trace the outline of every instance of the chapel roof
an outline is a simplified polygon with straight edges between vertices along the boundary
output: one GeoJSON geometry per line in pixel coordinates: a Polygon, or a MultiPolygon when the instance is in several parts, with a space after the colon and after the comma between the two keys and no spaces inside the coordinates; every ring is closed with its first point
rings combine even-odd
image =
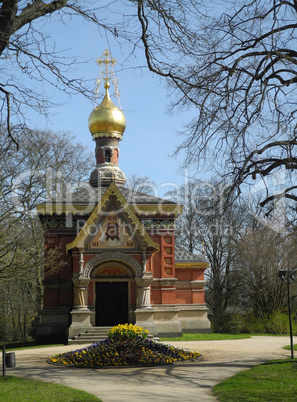
{"type": "MultiPolygon", "coordinates": [[[[66,196],[59,198],[59,202],[65,203],[80,204],[96,205],[101,199],[107,189],[106,187],[99,187],[95,188],[90,186],[88,183],[84,183],[83,186],[73,193],[68,197],[66,196]]],[[[165,199],[157,197],[140,192],[132,190],[128,188],[123,187],[119,190],[129,205],[133,205],[150,204],[154,205],[165,204],[176,205],[176,203],[170,200],[165,199]]]]}
{"type": "Polygon", "coordinates": [[[195,263],[207,262],[206,258],[204,254],[198,255],[199,254],[194,254],[185,249],[178,246],[175,246],[175,262],[178,263],[195,263]]]}
{"type": "MultiPolygon", "coordinates": [[[[55,198],[47,199],[44,203],[37,205],[37,213],[40,215],[56,214],[60,215],[64,213],[71,213],[75,215],[89,215],[97,204],[101,201],[108,188],[104,187],[93,187],[88,183],[83,183],[83,185],[73,193],[62,194],[55,198]]],[[[128,188],[121,187],[119,190],[127,205],[131,207],[137,215],[153,216],[176,217],[182,213],[182,206],[170,200],[164,199],[136,191],[133,191],[128,188]]]]}

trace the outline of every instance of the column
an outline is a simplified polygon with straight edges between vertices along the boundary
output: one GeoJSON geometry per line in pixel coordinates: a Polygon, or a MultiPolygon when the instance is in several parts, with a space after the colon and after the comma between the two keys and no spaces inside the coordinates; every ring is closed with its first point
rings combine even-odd
{"type": "Polygon", "coordinates": [[[83,278],[76,278],[78,279],[73,279],[74,289],[74,304],[73,308],[75,309],[82,310],[88,310],[88,287],[90,280],[86,278],[82,279],[83,278]]]}
{"type": "Polygon", "coordinates": [[[137,308],[151,308],[150,297],[150,292],[151,288],[150,286],[152,282],[153,278],[152,273],[148,272],[145,272],[142,277],[143,278],[136,278],[137,290],[137,308]]]}

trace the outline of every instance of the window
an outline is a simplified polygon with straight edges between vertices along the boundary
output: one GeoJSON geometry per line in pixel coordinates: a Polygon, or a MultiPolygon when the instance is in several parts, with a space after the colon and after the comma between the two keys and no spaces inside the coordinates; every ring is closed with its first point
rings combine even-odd
{"type": "Polygon", "coordinates": [[[106,150],[105,153],[105,162],[110,162],[110,156],[111,158],[110,150],[106,150]]]}

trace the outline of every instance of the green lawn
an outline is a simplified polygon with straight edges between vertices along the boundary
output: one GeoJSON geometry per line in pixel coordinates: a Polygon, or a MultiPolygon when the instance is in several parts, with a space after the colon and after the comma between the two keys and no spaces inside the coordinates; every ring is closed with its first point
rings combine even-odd
{"type": "Polygon", "coordinates": [[[245,333],[235,334],[224,334],[218,333],[204,334],[191,333],[187,334],[183,334],[182,337],[168,338],[161,338],[161,341],[201,341],[222,340],[228,340],[245,339],[250,338],[253,336],[289,336],[287,335],[269,334],[255,333],[249,334],[245,333]]]}
{"type": "Polygon", "coordinates": [[[63,346],[63,344],[51,344],[47,345],[41,344],[36,344],[38,343],[31,341],[32,342],[27,341],[29,342],[0,342],[0,350],[2,350],[2,346],[5,346],[6,350],[15,350],[19,349],[36,348],[40,348],[58,346],[63,346]]]}
{"type": "MultiPolygon", "coordinates": [[[[284,349],[289,350],[291,350],[291,345],[287,345],[289,346],[285,346],[284,349]]],[[[293,344],[293,350],[296,350],[297,352],[297,344],[293,344]]]]}
{"type": "Polygon", "coordinates": [[[249,338],[253,335],[249,334],[218,334],[220,333],[204,334],[190,333],[188,334],[183,334],[182,337],[170,338],[161,338],[161,341],[192,341],[201,341],[220,340],[229,340],[244,339],[249,338]]]}
{"type": "Polygon", "coordinates": [[[70,402],[71,401],[101,401],[100,399],[86,392],[55,384],[43,382],[38,380],[34,380],[18,377],[7,376],[5,377],[0,377],[0,387],[1,391],[0,400],[8,402],[11,401],[15,402],[32,401],[36,402],[53,401],[57,400],[70,402]]]}
{"type": "Polygon", "coordinates": [[[297,360],[286,359],[284,360],[274,360],[240,373],[220,383],[213,388],[213,393],[221,402],[256,401],[273,401],[284,402],[297,400],[297,360]]]}

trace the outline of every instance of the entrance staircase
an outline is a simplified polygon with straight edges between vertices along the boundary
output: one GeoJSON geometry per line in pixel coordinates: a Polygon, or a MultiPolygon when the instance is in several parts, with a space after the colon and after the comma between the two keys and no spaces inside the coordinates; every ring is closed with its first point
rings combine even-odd
{"type": "Polygon", "coordinates": [[[70,339],[68,339],[68,344],[92,344],[98,342],[107,338],[107,335],[108,331],[113,327],[93,327],[87,331],[76,336],[70,339]]]}

